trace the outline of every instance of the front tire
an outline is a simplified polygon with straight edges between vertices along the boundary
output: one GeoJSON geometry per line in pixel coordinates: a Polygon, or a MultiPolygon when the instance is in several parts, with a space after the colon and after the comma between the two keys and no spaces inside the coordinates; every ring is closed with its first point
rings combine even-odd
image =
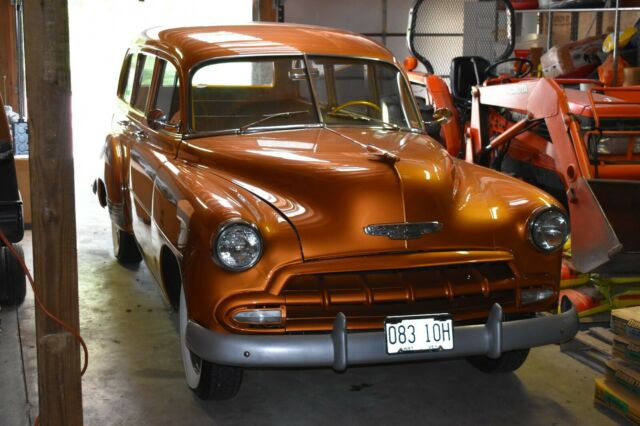
{"type": "Polygon", "coordinates": [[[514,371],[521,367],[528,357],[529,349],[522,349],[520,350],[509,351],[504,353],[497,359],[492,359],[485,356],[475,356],[467,357],[468,362],[479,370],[485,373],[492,374],[509,373],[514,371]]]}
{"type": "Polygon", "coordinates": [[[114,255],[118,261],[120,263],[124,265],[138,264],[142,259],[140,251],[135,240],[135,236],[120,229],[114,224],[112,222],[112,238],[114,255]]]}
{"type": "Polygon", "coordinates": [[[189,387],[200,399],[207,400],[223,400],[233,398],[239,391],[243,375],[243,369],[237,367],[225,366],[212,363],[201,359],[190,351],[186,344],[186,331],[188,320],[188,316],[185,296],[183,287],[180,294],[179,317],[181,352],[186,381],[189,387]]]}

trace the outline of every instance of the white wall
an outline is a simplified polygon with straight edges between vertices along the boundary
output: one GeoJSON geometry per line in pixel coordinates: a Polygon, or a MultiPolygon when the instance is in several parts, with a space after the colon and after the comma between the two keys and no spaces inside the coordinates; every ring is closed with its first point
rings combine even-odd
{"type": "MultiPolygon", "coordinates": [[[[361,33],[383,33],[383,0],[285,0],[284,4],[285,12],[285,22],[327,26],[346,29],[361,33]]],[[[408,16],[413,0],[387,0],[387,6],[386,33],[401,33],[401,36],[387,36],[386,45],[401,62],[409,54],[405,34],[407,28],[408,16]]],[[[381,37],[371,37],[381,42],[381,37]]]]}
{"type": "Polygon", "coordinates": [[[248,22],[252,20],[252,0],[147,0],[142,2],[135,0],[69,0],[69,14],[73,108],[74,150],[77,166],[92,164],[91,160],[98,158],[99,150],[110,126],[121,63],[128,45],[143,30],[152,26],[210,25],[248,22]]]}

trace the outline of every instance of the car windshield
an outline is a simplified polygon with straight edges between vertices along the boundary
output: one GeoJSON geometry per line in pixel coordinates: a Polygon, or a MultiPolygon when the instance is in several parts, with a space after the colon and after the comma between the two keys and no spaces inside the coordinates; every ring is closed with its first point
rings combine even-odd
{"type": "Polygon", "coordinates": [[[191,118],[189,122],[192,132],[234,131],[240,133],[269,127],[330,126],[354,126],[382,128],[392,130],[421,128],[403,76],[395,66],[379,61],[326,57],[280,57],[276,58],[245,58],[238,60],[213,62],[199,68],[194,72],[191,83],[191,118]]]}
{"type": "Polygon", "coordinates": [[[309,65],[311,78],[314,83],[317,100],[324,122],[328,125],[354,125],[411,129],[420,127],[404,78],[397,68],[385,62],[339,58],[309,57],[309,65]]]}

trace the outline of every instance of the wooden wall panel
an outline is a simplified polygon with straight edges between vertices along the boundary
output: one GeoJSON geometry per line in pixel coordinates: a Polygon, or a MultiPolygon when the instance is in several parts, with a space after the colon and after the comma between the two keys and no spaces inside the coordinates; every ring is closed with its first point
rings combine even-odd
{"type": "Polygon", "coordinates": [[[15,6],[12,5],[12,0],[0,0],[0,93],[3,97],[6,104],[12,106],[14,110],[18,111],[17,80],[17,60],[16,37],[15,12],[15,6]]]}

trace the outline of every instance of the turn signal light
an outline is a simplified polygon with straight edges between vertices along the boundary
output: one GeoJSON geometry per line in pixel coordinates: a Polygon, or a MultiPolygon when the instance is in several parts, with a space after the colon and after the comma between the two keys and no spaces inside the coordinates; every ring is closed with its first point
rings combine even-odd
{"type": "Polygon", "coordinates": [[[243,324],[278,324],[282,322],[282,311],[279,309],[250,309],[241,311],[234,313],[232,318],[237,322],[243,324]]]}
{"type": "Polygon", "coordinates": [[[547,288],[537,288],[533,289],[525,289],[521,290],[520,298],[521,304],[530,304],[538,302],[541,302],[550,298],[554,295],[554,290],[547,288]]]}
{"type": "Polygon", "coordinates": [[[413,56],[408,56],[404,59],[403,64],[404,66],[407,71],[413,71],[416,67],[417,69],[418,63],[417,58],[413,56]]]}

